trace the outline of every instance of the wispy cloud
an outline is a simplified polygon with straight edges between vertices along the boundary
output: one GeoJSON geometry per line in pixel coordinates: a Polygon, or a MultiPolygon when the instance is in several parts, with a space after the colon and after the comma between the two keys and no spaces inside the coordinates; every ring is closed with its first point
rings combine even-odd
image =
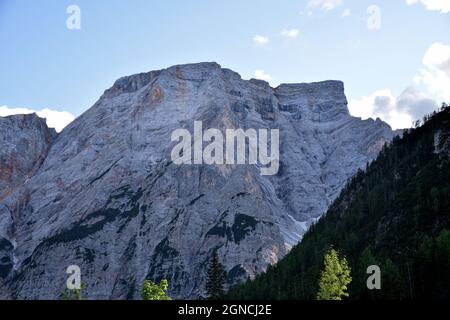
{"type": "Polygon", "coordinates": [[[345,9],[342,14],[342,17],[346,17],[350,16],[351,12],[350,9],[345,9]]]}
{"type": "Polygon", "coordinates": [[[269,42],[269,38],[265,36],[260,35],[256,35],[253,39],[254,43],[255,43],[260,46],[264,46],[268,44],[269,42]]]}
{"type": "Polygon", "coordinates": [[[4,117],[17,114],[25,114],[36,113],[40,117],[46,119],[48,127],[55,128],[56,131],[59,132],[76,118],[68,112],[64,111],[58,111],[45,108],[41,110],[35,110],[24,108],[13,108],[6,106],[0,106],[0,116],[4,117]]]}
{"type": "Polygon", "coordinates": [[[309,0],[307,4],[307,8],[308,14],[312,14],[314,10],[315,11],[317,10],[326,11],[330,11],[342,5],[343,1],[341,0],[309,0]]]}
{"type": "Polygon", "coordinates": [[[254,75],[255,78],[258,79],[263,80],[269,82],[273,80],[272,76],[268,74],[263,70],[255,70],[254,75]]]}
{"type": "Polygon", "coordinates": [[[442,13],[449,13],[450,11],[450,0],[406,0],[407,5],[411,5],[419,3],[419,2],[423,4],[427,10],[434,11],[438,11],[442,13]]]}
{"type": "Polygon", "coordinates": [[[283,29],[280,34],[281,34],[281,36],[289,38],[296,38],[299,34],[300,33],[298,29],[283,29]]]}

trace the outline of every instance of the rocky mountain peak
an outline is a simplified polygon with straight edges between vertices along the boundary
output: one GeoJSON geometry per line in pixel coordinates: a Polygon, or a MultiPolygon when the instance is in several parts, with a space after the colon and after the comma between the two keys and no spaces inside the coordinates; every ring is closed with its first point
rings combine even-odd
{"type": "Polygon", "coordinates": [[[287,84],[282,84],[275,89],[275,94],[283,103],[287,108],[295,108],[295,106],[304,108],[303,112],[307,114],[321,114],[320,122],[328,119],[322,116],[330,117],[331,119],[338,115],[346,117],[350,116],[347,105],[347,100],[344,91],[344,85],[342,81],[329,80],[327,81],[311,83],[287,84]]]}
{"type": "Polygon", "coordinates": [[[56,131],[52,128],[48,128],[45,119],[38,117],[34,112],[33,114],[17,115],[13,115],[5,117],[0,117],[0,201],[12,192],[17,187],[21,185],[28,179],[32,177],[45,159],[50,148],[57,136],[56,131]]]}
{"type": "MultiPolygon", "coordinates": [[[[273,89],[261,80],[244,80],[235,72],[212,62],[182,65],[121,78],[101,97],[97,103],[62,131],[56,140],[47,132],[50,149],[43,162],[25,184],[0,200],[0,241],[6,244],[0,250],[0,260],[9,261],[0,275],[6,291],[18,298],[56,298],[64,286],[66,278],[65,269],[68,265],[80,265],[90,298],[138,298],[143,279],[169,279],[171,296],[175,298],[190,298],[204,295],[205,267],[213,251],[217,251],[229,274],[229,283],[257,274],[286,254],[308,229],[325,211],[351,176],[375,157],[385,142],[391,140],[395,133],[388,127],[350,116],[342,82],[330,81],[308,84],[285,84],[273,89]],[[176,165],[170,158],[172,148],[171,133],[177,129],[193,130],[194,121],[202,121],[204,128],[278,129],[280,134],[280,168],[275,176],[261,176],[257,165],[176,165]]],[[[25,134],[17,122],[16,129],[0,131],[0,138],[11,136],[12,146],[18,145],[25,134]]],[[[2,164],[15,158],[11,153],[5,156],[2,164]]]]}

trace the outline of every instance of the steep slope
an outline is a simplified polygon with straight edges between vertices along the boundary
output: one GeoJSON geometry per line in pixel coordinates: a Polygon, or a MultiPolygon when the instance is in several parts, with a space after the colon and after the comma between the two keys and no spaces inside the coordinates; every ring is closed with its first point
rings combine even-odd
{"type": "Polygon", "coordinates": [[[174,66],[167,69],[120,78],[100,99],[96,104],[62,131],[39,171],[18,190],[0,203],[0,236],[17,246],[4,249],[14,259],[14,267],[2,278],[12,298],[56,298],[65,286],[65,268],[70,265],[80,265],[88,298],[137,298],[144,278],[156,280],[167,278],[170,284],[170,294],[176,298],[198,297],[204,293],[205,266],[213,251],[217,250],[230,275],[230,282],[256,274],[277,261],[301,238],[308,226],[324,212],[348,178],[374,158],[385,142],[391,140],[394,134],[390,127],[381,121],[362,121],[349,115],[342,81],[330,81],[308,84],[282,85],[274,89],[261,80],[244,80],[238,74],[213,63],[174,66]],[[195,120],[203,120],[203,128],[280,129],[280,170],[276,176],[261,176],[257,165],[176,165],[171,160],[171,132],[183,127],[192,132],[195,120]]]}
{"type": "Polygon", "coordinates": [[[27,115],[16,115],[5,117],[0,117],[0,201],[12,192],[18,186],[22,185],[26,179],[30,178],[37,170],[45,159],[50,148],[57,135],[55,129],[49,129],[46,124],[45,119],[40,118],[35,114],[27,115]]]}
{"type": "Polygon", "coordinates": [[[432,116],[422,127],[405,133],[402,139],[396,138],[364,172],[360,171],[348,184],[321,220],[310,229],[299,245],[274,267],[250,282],[235,287],[229,293],[229,298],[246,299],[315,299],[325,251],[332,246],[346,256],[351,266],[353,279],[349,291],[351,299],[450,299],[450,107],[438,113],[432,116]],[[381,291],[369,291],[366,286],[367,275],[366,270],[369,265],[378,265],[381,269],[381,291]]]}
{"type": "MultiPolygon", "coordinates": [[[[28,115],[16,115],[5,117],[0,117],[0,202],[17,188],[21,186],[35,174],[45,159],[52,144],[55,140],[57,136],[55,130],[47,127],[45,119],[40,118],[35,114],[28,115]]],[[[13,263],[11,254],[14,244],[3,237],[8,234],[8,230],[3,228],[7,227],[13,217],[3,216],[0,225],[0,288],[1,286],[1,278],[5,277],[12,269],[13,263]]]]}

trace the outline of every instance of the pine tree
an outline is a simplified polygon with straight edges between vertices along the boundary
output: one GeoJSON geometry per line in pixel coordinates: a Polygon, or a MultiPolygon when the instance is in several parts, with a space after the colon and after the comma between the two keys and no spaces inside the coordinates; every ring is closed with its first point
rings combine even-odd
{"type": "Polygon", "coordinates": [[[219,300],[224,297],[225,289],[224,289],[226,281],[227,275],[224,266],[220,263],[217,251],[214,251],[209,266],[207,273],[208,277],[206,285],[206,288],[209,300],[219,300]]]}
{"type": "Polygon", "coordinates": [[[330,249],[325,255],[324,260],[324,268],[322,272],[319,284],[319,291],[317,295],[317,300],[342,300],[343,297],[348,297],[347,286],[352,280],[350,275],[351,271],[349,266],[345,257],[340,260],[338,253],[334,249],[330,249]]]}
{"type": "Polygon", "coordinates": [[[145,280],[143,286],[141,295],[143,300],[171,300],[171,298],[167,295],[168,285],[168,281],[164,279],[162,280],[161,280],[159,284],[155,284],[155,283],[149,280],[145,280]]]}

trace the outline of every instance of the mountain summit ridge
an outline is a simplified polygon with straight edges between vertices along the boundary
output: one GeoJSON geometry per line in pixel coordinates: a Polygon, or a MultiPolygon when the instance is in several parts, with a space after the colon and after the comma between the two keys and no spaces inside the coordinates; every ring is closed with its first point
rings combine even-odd
{"type": "Polygon", "coordinates": [[[166,68],[133,74],[121,77],[115,81],[111,88],[107,89],[105,92],[115,91],[119,88],[123,90],[125,86],[129,90],[135,91],[147,85],[158,76],[162,73],[176,73],[180,76],[179,72],[182,70],[186,72],[192,72],[192,70],[200,71],[200,78],[197,72],[197,80],[208,77],[213,72],[220,71],[231,76],[250,83],[264,87],[269,87],[275,91],[287,87],[291,89],[291,90],[297,88],[303,89],[307,87],[315,88],[319,87],[323,88],[327,85],[331,87],[334,86],[339,86],[343,89],[344,83],[340,80],[328,80],[312,82],[290,83],[282,83],[275,87],[272,87],[268,81],[255,78],[251,78],[247,80],[242,78],[240,74],[228,68],[224,68],[216,62],[198,62],[200,63],[179,64],[166,68]]]}

